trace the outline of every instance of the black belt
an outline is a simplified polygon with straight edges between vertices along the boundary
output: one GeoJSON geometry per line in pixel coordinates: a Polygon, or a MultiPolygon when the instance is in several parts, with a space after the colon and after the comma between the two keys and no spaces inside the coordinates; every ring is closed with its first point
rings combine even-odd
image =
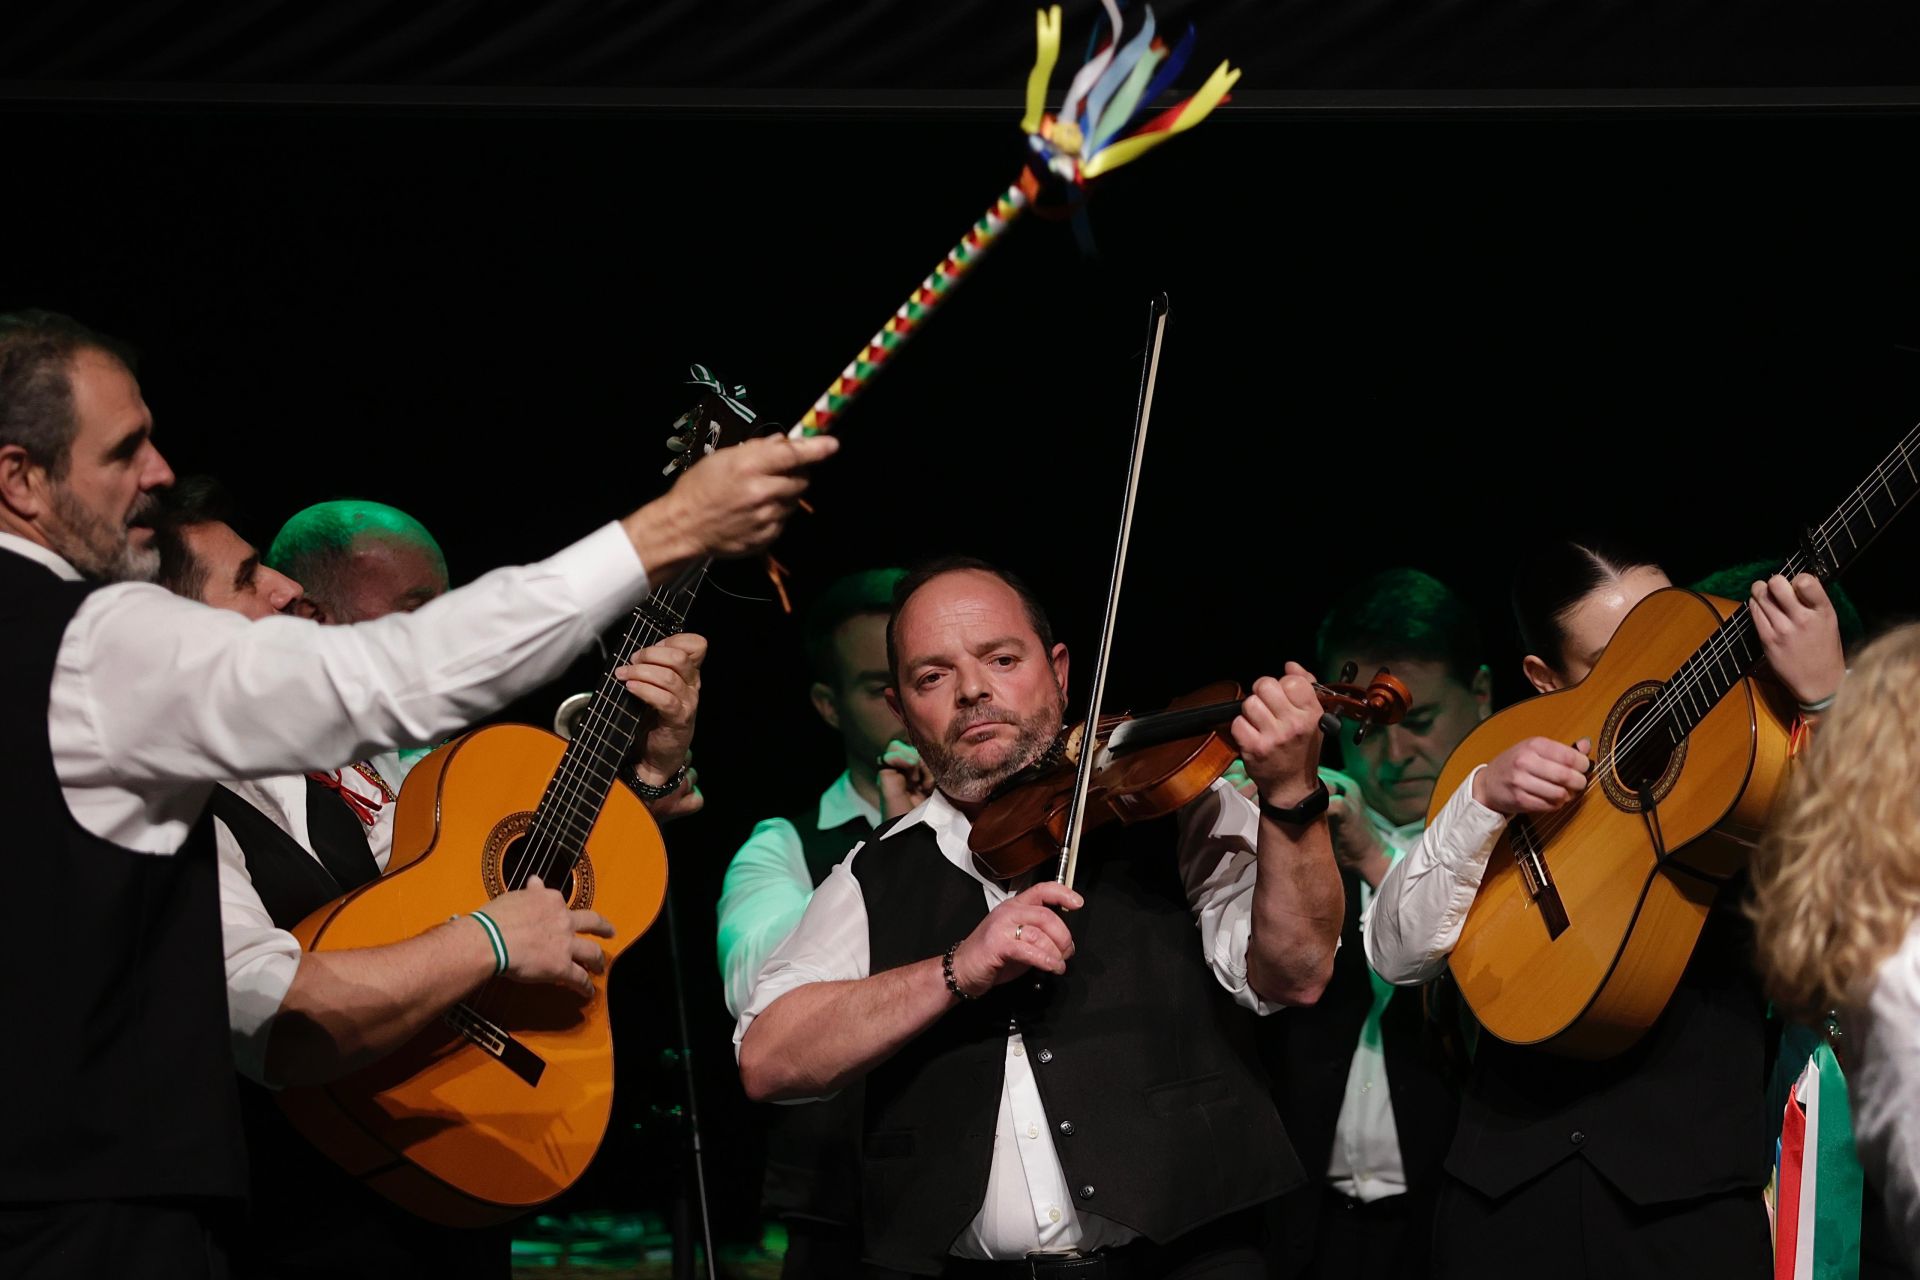
{"type": "Polygon", "coordinates": [[[1129,1245],[1086,1253],[1072,1251],[1030,1254],[1021,1260],[999,1261],[956,1259],[949,1261],[944,1274],[947,1280],[1098,1280],[1121,1280],[1134,1274],[1130,1255],[1133,1251],[1129,1245]]]}

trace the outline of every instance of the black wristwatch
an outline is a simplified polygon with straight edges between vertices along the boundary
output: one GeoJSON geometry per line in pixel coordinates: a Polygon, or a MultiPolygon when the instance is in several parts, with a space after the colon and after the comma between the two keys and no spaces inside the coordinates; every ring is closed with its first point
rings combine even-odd
{"type": "Polygon", "coordinates": [[[1316,778],[1315,788],[1310,794],[1294,805],[1284,809],[1276,807],[1262,800],[1259,807],[1262,815],[1275,823],[1287,825],[1304,825],[1321,817],[1329,807],[1330,793],[1324,781],[1316,778]]]}

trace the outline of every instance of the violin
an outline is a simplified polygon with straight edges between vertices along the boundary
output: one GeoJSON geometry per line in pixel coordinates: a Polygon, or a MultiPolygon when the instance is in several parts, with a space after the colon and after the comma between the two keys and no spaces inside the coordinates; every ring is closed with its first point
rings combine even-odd
{"type": "MultiPolygon", "coordinates": [[[[1225,731],[1242,709],[1245,693],[1233,682],[1216,682],[1173,701],[1165,711],[1145,716],[1111,715],[1097,718],[1082,831],[1114,819],[1128,825],[1173,813],[1204,794],[1235,760],[1238,751],[1225,731]]],[[[999,879],[1013,879],[1048,861],[1063,858],[1077,777],[1086,748],[1086,723],[1070,729],[1040,761],[1009,780],[973,820],[969,842],[974,855],[999,879]]],[[[1337,733],[1341,717],[1359,722],[1356,741],[1375,726],[1396,724],[1405,716],[1410,700],[1406,686],[1382,667],[1365,687],[1351,683],[1356,671],[1350,663],[1336,684],[1314,684],[1323,710],[1322,732],[1337,733]]],[[[1071,884],[1069,868],[1061,878],[1071,884]]]]}

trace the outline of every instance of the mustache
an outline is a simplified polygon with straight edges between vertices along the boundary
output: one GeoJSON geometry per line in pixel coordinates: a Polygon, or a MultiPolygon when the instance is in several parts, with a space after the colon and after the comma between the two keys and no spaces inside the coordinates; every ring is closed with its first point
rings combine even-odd
{"type": "Polygon", "coordinates": [[[142,495],[128,514],[125,522],[128,527],[151,527],[162,508],[162,502],[158,493],[151,491],[142,495]]]}
{"type": "Polygon", "coordinates": [[[993,709],[971,715],[964,721],[957,720],[948,727],[946,739],[949,743],[956,743],[962,735],[975,727],[985,724],[1013,724],[1018,723],[993,709]]]}

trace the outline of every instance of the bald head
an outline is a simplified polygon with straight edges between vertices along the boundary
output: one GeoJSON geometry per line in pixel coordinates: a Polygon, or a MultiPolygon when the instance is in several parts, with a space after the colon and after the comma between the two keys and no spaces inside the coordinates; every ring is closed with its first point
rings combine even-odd
{"type": "Polygon", "coordinates": [[[396,612],[410,612],[447,591],[449,582],[445,558],[436,541],[421,523],[397,508],[366,500],[337,500],[308,507],[291,518],[272,542],[266,561],[272,568],[302,582],[312,614],[321,622],[344,623],[367,621],[396,612]]]}

